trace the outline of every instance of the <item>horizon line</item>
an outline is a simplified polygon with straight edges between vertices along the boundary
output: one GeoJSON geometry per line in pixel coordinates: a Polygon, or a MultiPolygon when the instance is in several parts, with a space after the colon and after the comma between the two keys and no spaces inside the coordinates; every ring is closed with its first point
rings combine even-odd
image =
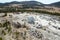
{"type": "MultiPolygon", "coordinates": [[[[10,3],[10,2],[24,2],[24,1],[10,1],[10,2],[0,2],[0,3],[10,3]]],[[[43,3],[43,4],[52,4],[52,3],[56,3],[56,2],[52,2],[52,3],[43,3]]],[[[40,1],[37,1],[37,2],[40,2],[40,1]]],[[[57,1],[57,2],[60,2],[60,1],[57,1]]],[[[33,1],[36,1],[36,0],[33,1]]],[[[32,1],[32,0],[31,0],[32,1]]],[[[42,3],[42,2],[41,2],[42,3]]]]}

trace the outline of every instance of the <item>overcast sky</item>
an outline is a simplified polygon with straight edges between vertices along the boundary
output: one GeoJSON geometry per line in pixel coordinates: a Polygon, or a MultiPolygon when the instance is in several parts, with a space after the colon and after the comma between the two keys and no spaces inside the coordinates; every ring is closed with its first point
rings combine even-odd
{"type": "MultiPolygon", "coordinates": [[[[36,0],[34,1],[38,1],[46,4],[50,4],[51,3],[60,1],[60,0],[36,0]]],[[[2,3],[14,1],[20,1],[18,2],[23,1],[31,1],[29,0],[0,0],[0,3],[2,3]]],[[[30,0],[32,1],[34,0],[32,0],[30,0]]]]}

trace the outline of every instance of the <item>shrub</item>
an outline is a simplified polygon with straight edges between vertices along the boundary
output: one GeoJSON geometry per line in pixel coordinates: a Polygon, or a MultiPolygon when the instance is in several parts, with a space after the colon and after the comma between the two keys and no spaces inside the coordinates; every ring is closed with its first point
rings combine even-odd
{"type": "Polygon", "coordinates": [[[1,40],[2,40],[1,36],[0,39],[1,40]]]}
{"type": "Polygon", "coordinates": [[[2,24],[0,22],[0,27],[2,27],[2,24]]]}
{"type": "Polygon", "coordinates": [[[3,30],[2,29],[2,34],[6,35],[5,31],[3,30]]]}

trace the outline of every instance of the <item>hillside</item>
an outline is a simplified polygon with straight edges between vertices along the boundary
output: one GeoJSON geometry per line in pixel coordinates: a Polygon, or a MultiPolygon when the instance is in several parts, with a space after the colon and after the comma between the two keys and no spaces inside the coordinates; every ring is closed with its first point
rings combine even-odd
{"type": "Polygon", "coordinates": [[[58,2],[57,2],[49,4],[51,6],[59,7],[60,9],[60,1],[58,2]]]}
{"type": "Polygon", "coordinates": [[[44,4],[40,2],[36,1],[23,1],[21,2],[16,1],[5,3],[0,3],[0,12],[20,12],[26,10],[32,10],[30,11],[34,10],[42,12],[41,11],[44,13],[45,12],[49,14],[49,13],[58,14],[59,16],[60,12],[60,2],[53,3],[49,4],[44,4]]]}
{"type": "Polygon", "coordinates": [[[38,6],[42,6],[43,4],[39,2],[35,1],[23,1],[21,2],[15,1],[7,3],[0,3],[0,6],[10,6],[15,4],[18,5],[18,3],[20,7],[22,5],[25,6],[31,7],[38,6]]]}

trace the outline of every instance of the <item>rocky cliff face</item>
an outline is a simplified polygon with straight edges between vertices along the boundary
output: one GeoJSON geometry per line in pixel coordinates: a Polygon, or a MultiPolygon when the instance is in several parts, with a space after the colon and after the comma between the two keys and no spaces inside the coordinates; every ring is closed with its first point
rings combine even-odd
{"type": "Polygon", "coordinates": [[[3,19],[1,20],[0,21],[0,40],[60,40],[60,16],[50,15],[46,14],[42,14],[30,12],[31,13],[23,12],[25,13],[18,12],[20,13],[7,13],[7,16],[3,16],[3,14],[1,18],[0,16],[0,19],[3,19]],[[4,20],[4,18],[5,18],[5,19],[4,20]],[[3,22],[3,23],[2,24],[2,22],[3,22]]]}

